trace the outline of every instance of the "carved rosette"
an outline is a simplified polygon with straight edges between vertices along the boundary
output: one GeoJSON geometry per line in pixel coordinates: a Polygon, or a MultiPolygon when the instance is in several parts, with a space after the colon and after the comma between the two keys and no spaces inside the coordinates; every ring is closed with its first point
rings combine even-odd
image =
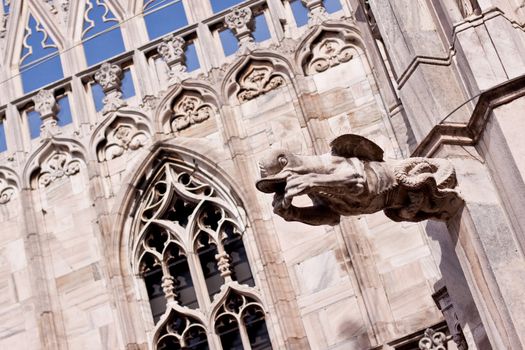
{"type": "Polygon", "coordinates": [[[94,76],[95,81],[101,86],[105,94],[103,101],[104,106],[101,113],[105,114],[117,110],[122,107],[127,105],[125,101],[122,98],[121,85],[121,81],[123,74],[121,68],[117,65],[108,63],[104,63],[96,72],[94,76]]]}
{"type": "Polygon", "coordinates": [[[194,124],[200,123],[210,118],[214,113],[213,107],[209,104],[205,103],[200,97],[193,95],[185,95],[174,105],[173,112],[173,117],[170,122],[172,131],[179,131],[187,128],[194,124]]]}
{"type": "Polygon", "coordinates": [[[284,85],[285,81],[283,77],[275,73],[273,69],[269,66],[252,66],[242,74],[239,80],[240,89],[238,95],[240,102],[245,102],[255,98],[260,95],[284,85]]]}
{"type": "Polygon", "coordinates": [[[56,152],[48,158],[42,165],[41,163],[41,169],[38,181],[41,188],[46,187],[53,182],[58,179],[71,176],[79,172],[80,170],[80,161],[72,158],[70,154],[60,152],[56,152]]]}
{"type": "Polygon", "coordinates": [[[232,9],[230,13],[225,16],[225,23],[228,28],[233,31],[234,35],[238,39],[241,53],[244,49],[249,48],[249,49],[253,48],[254,43],[254,39],[252,35],[253,21],[253,15],[251,10],[248,6],[243,8],[236,8],[232,9]]]}
{"type": "Polygon", "coordinates": [[[349,61],[353,58],[354,50],[352,46],[344,42],[344,40],[335,36],[325,38],[315,45],[312,50],[312,58],[308,64],[307,69],[307,74],[312,74],[325,71],[330,68],[349,61]]]}
{"type": "Polygon", "coordinates": [[[107,143],[102,152],[106,160],[110,160],[121,156],[126,150],[136,150],[144,146],[150,136],[144,131],[138,129],[135,125],[129,124],[118,124],[116,128],[107,136],[107,143]]]}

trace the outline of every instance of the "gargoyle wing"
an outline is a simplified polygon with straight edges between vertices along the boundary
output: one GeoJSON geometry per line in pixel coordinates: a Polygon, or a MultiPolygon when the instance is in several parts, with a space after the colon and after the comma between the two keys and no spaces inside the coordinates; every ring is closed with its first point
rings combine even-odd
{"type": "Polygon", "coordinates": [[[362,160],[373,161],[383,161],[383,150],[378,145],[366,138],[355,134],[344,134],[334,139],[330,144],[332,151],[332,155],[348,158],[355,157],[362,160]]]}

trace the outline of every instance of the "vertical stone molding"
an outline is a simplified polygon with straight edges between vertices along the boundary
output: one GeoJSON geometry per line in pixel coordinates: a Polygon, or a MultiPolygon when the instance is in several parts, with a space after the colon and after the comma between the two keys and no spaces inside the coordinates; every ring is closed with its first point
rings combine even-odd
{"type": "Polygon", "coordinates": [[[242,8],[234,8],[225,18],[225,23],[230,30],[232,30],[235,36],[239,42],[239,53],[243,53],[250,50],[254,48],[254,39],[252,35],[253,25],[253,15],[251,9],[247,7],[242,8]]]}
{"type": "Polygon", "coordinates": [[[328,15],[323,5],[323,0],[301,0],[303,4],[307,7],[308,11],[308,15],[309,19],[308,24],[310,26],[316,25],[321,23],[326,19],[328,15]]]}
{"type": "Polygon", "coordinates": [[[185,51],[186,43],[184,39],[179,36],[169,35],[163,39],[162,43],[158,47],[158,52],[169,67],[169,84],[172,85],[181,81],[185,76],[187,68],[186,65],[186,58],[185,51]]]}
{"type": "Polygon", "coordinates": [[[116,110],[128,104],[122,99],[121,80],[123,76],[122,69],[117,65],[109,63],[104,63],[96,72],[94,76],[95,81],[101,86],[105,94],[103,101],[104,106],[101,113],[106,114],[116,110]]]}
{"type": "Polygon", "coordinates": [[[57,123],[58,119],[57,115],[59,108],[54,95],[52,91],[48,90],[42,89],[33,97],[33,101],[35,106],[35,111],[39,113],[42,121],[40,128],[40,134],[43,139],[47,138],[52,136],[58,132],[57,123]]]}

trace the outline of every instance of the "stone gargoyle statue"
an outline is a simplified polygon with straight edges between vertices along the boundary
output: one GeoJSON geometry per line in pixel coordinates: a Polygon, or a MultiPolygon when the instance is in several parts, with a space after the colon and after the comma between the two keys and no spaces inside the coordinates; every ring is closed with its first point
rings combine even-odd
{"type": "Polygon", "coordinates": [[[427,219],[447,220],[460,208],[463,202],[455,190],[456,180],[454,168],[448,160],[428,158],[411,158],[400,160],[383,161],[383,150],[375,143],[359,135],[347,134],[338,137],[330,143],[331,152],[321,155],[307,156],[297,155],[282,149],[270,149],[264,158],[259,163],[261,179],[256,182],[257,189],[266,193],[274,193],[273,205],[274,212],[288,221],[299,221],[311,225],[338,224],[341,216],[369,214],[382,210],[390,218],[395,221],[410,221],[415,222],[427,219]],[[307,194],[313,203],[311,207],[299,207],[292,204],[293,197],[307,194]]]}

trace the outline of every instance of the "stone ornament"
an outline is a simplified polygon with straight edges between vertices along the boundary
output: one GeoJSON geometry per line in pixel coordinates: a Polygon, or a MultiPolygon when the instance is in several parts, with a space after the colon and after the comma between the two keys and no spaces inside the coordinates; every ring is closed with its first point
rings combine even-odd
{"type": "Polygon", "coordinates": [[[0,173],[0,204],[5,204],[9,202],[12,198],[14,195],[16,189],[13,185],[9,183],[2,173],[0,173]]]}
{"type": "Polygon", "coordinates": [[[307,69],[307,74],[313,74],[325,71],[330,68],[349,61],[353,58],[354,52],[353,47],[340,38],[335,36],[331,36],[323,39],[312,48],[312,58],[308,64],[307,69]]]}
{"type": "Polygon", "coordinates": [[[420,350],[447,350],[448,348],[447,343],[450,337],[448,337],[442,332],[437,332],[429,328],[425,330],[424,335],[419,341],[418,346],[420,350]]]}
{"type": "Polygon", "coordinates": [[[257,181],[256,186],[261,192],[274,193],[273,205],[274,212],[288,221],[300,221],[311,225],[338,224],[341,216],[369,214],[382,210],[391,220],[416,222],[428,219],[446,220],[452,217],[463,203],[455,189],[456,183],[455,172],[451,163],[446,159],[415,158],[383,161],[383,151],[378,145],[359,135],[345,134],[331,142],[331,152],[322,155],[304,156],[293,154],[286,150],[278,149],[270,150],[260,164],[261,179],[257,181]],[[293,197],[307,194],[314,204],[309,207],[297,207],[292,204],[293,197]]]}
{"type": "Polygon", "coordinates": [[[273,67],[265,66],[250,66],[241,77],[239,80],[240,89],[238,95],[240,102],[245,102],[255,98],[260,95],[284,85],[285,81],[283,77],[274,73],[273,67]]]}
{"type": "Polygon", "coordinates": [[[214,113],[212,106],[206,103],[199,97],[192,95],[184,95],[177,104],[176,103],[173,109],[173,117],[170,123],[172,131],[179,131],[187,128],[194,124],[200,123],[210,118],[214,113]]]}
{"type": "Polygon", "coordinates": [[[233,31],[234,35],[238,39],[239,43],[239,52],[243,53],[247,49],[253,49],[254,45],[254,39],[252,35],[253,19],[253,15],[251,9],[248,7],[240,8],[236,8],[232,9],[230,13],[225,16],[225,23],[228,28],[233,31]]]}
{"type": "Polygon", "coordinates": [[[323,0],[301,0],[303,4],[307,7],[308,11],[308,26],[312,26],[320,24],[325,21],[328,15],[323,5],[323,0]]]}
{"type": "Polygon", "coordinates": [[[168,84],[172,85],[179,82],[183,79],[186,72],[187,71],[185,49],[186,44],[185,40],[181,37],[170,35],[163,39],[162,43],[158,47],[158,51],[162,58],[168,66],[169,70],[168,74],[169,78],[168,84]]]}
{"type": "Polygon", "coordinates": [[[149,136],[145,131],[139,130],[136,126],[129,124],[120,124],[107,136],[107,144],[104,148],[103,152],[105,160],[110,160],[121,156],[126,150],[136,150],[144,146],[149,138],[149,136]]]}
{"type": "Polygon", "coordinates": [[[64,177],[65,176],[72,176],[80,171],[80,161],[73,159],[70,154],[66,153],[56,152],[41,165],[40,175],[38,180],[40,187],[44,188],[56,180],[64,177]]]}
{"type": "Polygon", "coordinates": [[[57,115],[59,108],[54,95],[52,91],[48,90],[42,89],[33,97],[33,102],[35,106],[35,111],[39,113],[42,121],[40,128],[40,135],[42,140],[43,140],[59,133],[59,131],[57,123],[58,119],[57,115]]]}
{"type": "Polygon", "coordinates": [[[97,71],[94,76],[94,80],[101,86],[105,94],[105,96],[102,101],[104,105],[102,111],[103,115],[116,110],[128,104],[122,99],[121,84],[121,80],[123,76],[122,69],[117,65],[105,62],[97,71]]]}

